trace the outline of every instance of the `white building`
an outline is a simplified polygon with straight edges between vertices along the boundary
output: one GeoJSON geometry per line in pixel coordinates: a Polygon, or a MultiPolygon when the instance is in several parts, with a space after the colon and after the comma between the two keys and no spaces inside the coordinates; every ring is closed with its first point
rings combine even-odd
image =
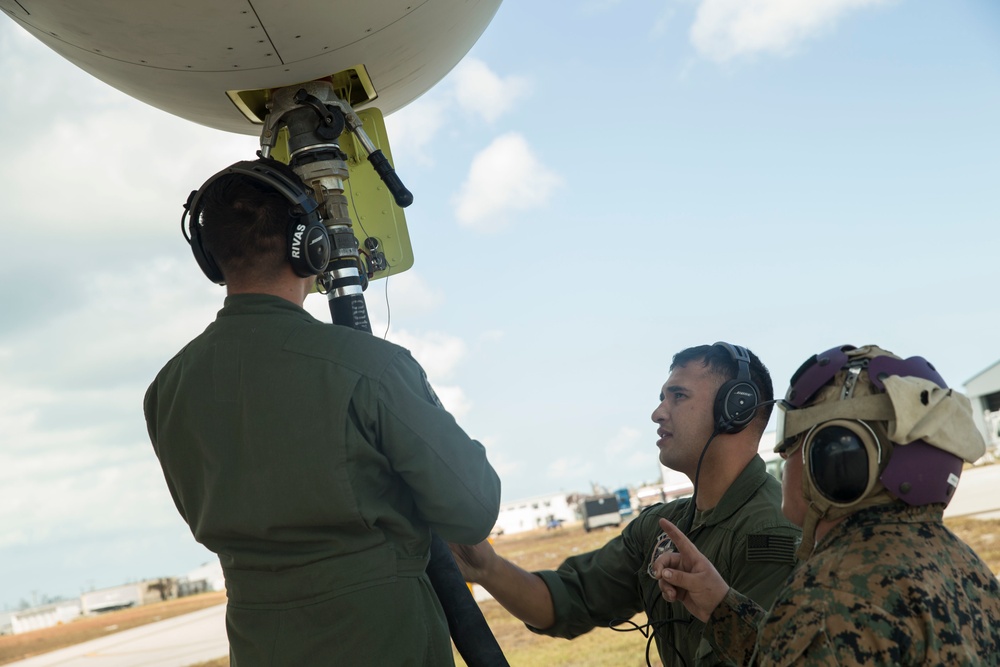
{"type": "Polygon", "coordinates": [[[211,591],[221,591],[225,589],[225,581],[221,563],[217,560],[213,560],[197,568],[178,579],[178,595],[182,596],[211,591]]]}
{"type": "Polygon", "coordinates": [[[81,604],[79,598],[40,606],[13,613],[10,618],[11,631],[13,635],[54,626],[71,621],[81,615],[81,604]]]}
{"type": "Polygon", "coordinates": [[[977,426],[983,435],[988,450],[982,460],[989,461],[995,461],[1000,459],[1000,360],[970,379],[964,384],[965,392],[972,404],[972,412],[977,426]]]}
{"type": "Polygon", "coordinates": [[[569,522],[579,520],[575,507],[569,504],[567,494],[563,493],[558,493],[501,504],[498,518],[493,534],[510,534],[545,527],[554,521],[559,522],[569,522]]]}

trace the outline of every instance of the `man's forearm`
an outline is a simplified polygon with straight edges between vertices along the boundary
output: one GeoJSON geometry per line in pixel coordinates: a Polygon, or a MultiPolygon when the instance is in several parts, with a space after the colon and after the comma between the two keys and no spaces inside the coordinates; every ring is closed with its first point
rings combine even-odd
{"type": "Polygon", "coordinates": [[[724,599],[713,612],[708,621],[706,636],[718,654],[737,664],[748,665],[756,651],[759,629],[766,615],[766,611],[753,601],[731,588],[724,599]]]}
{"type": "Polygon", "coordinates": [[[535,628],[545,630],[555,623],[554,608],[552,598],[548,588],[540,577],[519,567],[503,558],[498,558],[495,564],[479,582],[506,610],[523,622],[535,628]]]}

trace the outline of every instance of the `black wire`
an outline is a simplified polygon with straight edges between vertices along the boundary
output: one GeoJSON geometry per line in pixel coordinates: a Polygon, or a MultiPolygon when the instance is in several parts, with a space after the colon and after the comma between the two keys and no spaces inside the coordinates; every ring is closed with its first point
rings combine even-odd
{"type": "Polygon", "coordinates": [[[387,319],[385,331],[383,335],[383,340],[387,339],[388,332],[390,327],[391,319],[391,307],[388,296],[389,273],[387,273],[384,279],[385,280],[384,299],[385,297],[387,319]]]}
{"type": "MultiPolygon", "coordinates": [[[[611,630],[618,632],[628,632],[639,631],[642,636],[647,638],[645,653],[645,658],[647,667],[652,667],[650,659],[650,652],[651,646],[657,632],[664,627],[672,623],[689,623],[689,620],[685,619],[672,618],[655,621],[650,621],[644,625],[640,626],[630,619],[613,619],[608,626],[611,630]],[[624,628],[616,627],[625,624],[631,625],[633,627],[624,628]]],[[[684,657],[676,646],[671,642],[667,642],[684,667],[687,667],[687,663],[684,657]]]]}
{"type": "MultiPolygon", "coordinates": [[[[391,306],[388,299],[388,290],[389,274],[387,269],[385,279],[385,286],[384,295],[386,306],[387,321],[385,330],[382,338],[386,341],[391,322],[391,306]]],[[[370,236],[362,223],[353,194],[353,190],[350,190],[351,198],[351,205],[354,211],[355,216],[362,231],[366,238],[370,236]]]]}
{"type": "MultiPolygon", "coordinates": [[[[663,619],[656,621],[652,619],[653,605],[656,597],[659,593],[658,585],[653,587],[653,595],[648,599],[644,600],[646,614],[650,621],[645,626],[639,626],[630,620],[626,619],[614,619],[609,626],[613,630],[620,632],[640,631],[644,636],[648,637],[646,649],[646,661],[647,667],[652,667],[649,658],[649,650],[656,633],[668,624],[681,622],[690,623],[690,619],[676,618],[663,619]],[[631,624],[633,628],[621,629],[614,626],[627,623],[631,624]],[[651,632],[646,632],[647,628],[651,628],[651,632]]],[[[731,420],[716,425],[713,432],[704,445],[698,460],[694,479],[690,504],[682,520],[683,525],[682,532],[690,538],[694,516],[696,512],[697,495],[702,464],[709,447],[716,437],[743,412],[777,402],[773,400],[757,403],[752,407],[739,412],[731,420]]],[[[686,659],[672,642],[667,642],[683,665],[687,667],[686,659]]]]}
{"type": "Polygon", "coordinates": [[[695,477],[693,483],[693,487],[691,501],[688,510],[684,519],[685,526],[682,530],[686,535],[691,531],[694,517],[696,510],[697,496],[700,476],[700,472],[704,458],[710,445],[718,434],[720,434],[720,427],[717,426],[707,441],[703,448],[698,460],[695,477]]]}
{"type": "MultiPolygon", "coordinates": [[[[682,532],[686,535],[690,536],[696,511],[697,497],[700,477],[700,473],[705,456],[711,444],[727,425],[725,422],[716,425],[711,435],[703,447],[698,460],[693,484],[691,500],[687,511],[682,519],[682,532]]],[[[690,622],[690,619],[677,619],[671,618],[658,621],[652,621],[644,627],[652,627],[654,634],[667,624],[677,622],[690,622]]],[[[658,586],[653,588],[654,595],[646,602],[647,617],[651,618],[655,596],[659,591],[658,586]]],[[[674,652],[686,667],[687,663],[682,654],[672,642],[668,642],[674,652]]],[[[649,659],[649,647],[652,636],[647,643],[646,658],[647,666],[651,667],[649,659]]],[[[749,409],[756,409],[760,403],[749,409]]],[[[641,629],[638,625],[635,629],[641,629]]]]}
{"type": "Polygon", "coordinates": [[[738,411],[728,420],[723,421],[715,426],[713,432],[703,448],[698,460],[693,486],[691,504],[685,518],[685,528],[681,531],[687,534],[691,529],[696,509],[696,505],[700,474],[702,463],[709,447],[715,437],[721,433],[726,429],[744,413],[753,410],[755,410],[763,406],[776,403],[776,400],[759,401],[751,407],[738,411]]]}

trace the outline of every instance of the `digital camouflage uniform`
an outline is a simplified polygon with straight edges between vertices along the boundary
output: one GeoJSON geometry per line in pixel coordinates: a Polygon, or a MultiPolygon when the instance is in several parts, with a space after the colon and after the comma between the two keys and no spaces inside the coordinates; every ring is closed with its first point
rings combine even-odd
{"type": "Polygon", "coordinates": [[[709,620],[711,642],[736,664],[763,667],[793,665],[819,666],[852,665],[997,665],[1000,660],[1000,590],[995,576],[973,551],[942,524],[943,504],[910,507],[899,502],[860,510],[832,528],[816,547],[814,554],[797,569],[769,613],[739,593],[736,583],[709,620]]]}
{"type": "Polygon", "coordinates": [[[216,321],[167,363],[147,392],[144,405],[149,433],[175,504],[198,541],[219,555],[225,574],[228,598],[227,625],[233,667],[325,665],[433,666],[454,664],[445,617],[425,573],[432,530],[445,540],[472,545],[488,537],[498,514],[500,483],[480,444],[469,438],[437,401],[420,367],[404,349],[366,333],[320,322],[291,302],[271,295],[229,295],[216,321]]]}
{"type": "MultiPolygon", "coordinates": [[[[650,507],[626,526],[620,535],[598,550],[566,559],[556,571],[538,572],[552,593],[556,623],[543,631],[528,626],[532,631],[556,637],[573,638],[596,628],[627,619],[642,611],[661,629],[655,635],[663,665],[701,666],[722,664],[702,635],[704,624],[691,616],[680,603],[668,603],[662,598],[657,582],[646,572],[663,533],[657,522],[661,516],[679,525],[689,509],[690,498],[650,507]]],[[[792,570],[800,530],[784,518],[780,510],[781,496],[780,483],[767,473],[761,457],[754,457],[712,510],[697,513],[688,536],[725,577],[744,586],[751,598],[769,606],[792,570]]]]}

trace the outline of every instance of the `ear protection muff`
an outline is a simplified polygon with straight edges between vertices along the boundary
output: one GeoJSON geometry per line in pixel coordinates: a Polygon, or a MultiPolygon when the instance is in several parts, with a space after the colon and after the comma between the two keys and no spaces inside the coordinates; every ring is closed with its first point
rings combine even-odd
{"type": "Polygon", "coordinates": [[[209,251],[205,248],[201,234],[202,195],[209,186],[224,175],[237,174],[246,176],[266,185],[284,196],[291,205],[286,246],[286,255],[294,272],[302,278],[322,274],[328,266],[332,250],[329,234],[322,221],[318,203],[306,187],[262,163],[250,161],[240,161],[212,176],[196,191],[192,191],[185,204],[181,222],[183,233],[191,248],[198,265],[209,279],[218,284],[225,284],[223,273],[209,251]]]}
{"type": "Polygon", "coordinates": [[[756,416],[760,393],[750,374],[750,356],[745,348],[724,342],[718,342],[713,345],[727,350],[738,366],[737,377],[724,383],[718,390],[714,403],[714,418],[717,432],[728,434],[738,433],[748,426],[756,416]]]}
{"type": "Polygon", "coordinates": [[[882,456],[882,450],[878,437],[869,425],[862,421],[842,419],[836,419],[816,425],[806,433],[802,444],[803,468],[810,484],[834,507],[849,507],[866,497],[877,483],[882,456]]]}

